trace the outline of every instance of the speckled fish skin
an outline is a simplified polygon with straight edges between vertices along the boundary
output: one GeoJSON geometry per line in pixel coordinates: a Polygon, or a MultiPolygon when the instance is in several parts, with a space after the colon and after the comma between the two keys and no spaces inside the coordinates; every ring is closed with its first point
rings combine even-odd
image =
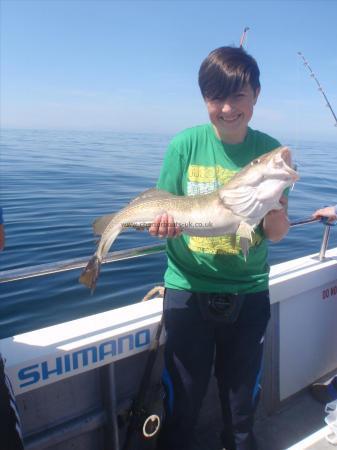
{"type": "Polygon", "coordinates": [[[297,173],[291,166],[291,152],[286,146],[278,148],[255,159],[234,176],[229,182],[217,190],[208,194],[192,196],[177,196],[164,191],[150,189],[137,197],[124,208],[115,214],[102,217],[96,220],[93,225],[95,233],[101,236],[95,253],[81,274],[79,281],[89,288],[94,291],[99,273],[102,259],[105,257],[114,241],[124,228],[149,228],[157,216],[166,213],[172,216],[183,232],[191,236],[207,236],[236,235],[240,237],[240,243],[245,257],[248,251],[252,233],[254,229],[270,210],[283,208],[279,201],[284,190],[294,184],[299,177],[297,173]]]}

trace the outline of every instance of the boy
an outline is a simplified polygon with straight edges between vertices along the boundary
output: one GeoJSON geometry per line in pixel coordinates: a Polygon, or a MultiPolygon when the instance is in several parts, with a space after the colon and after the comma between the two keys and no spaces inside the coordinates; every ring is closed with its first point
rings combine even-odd
{"type": "MultiPolygon", "coordinates": [[[[164,318],[167,335],[165,362],[169,380],[173,391],[173,397],[161,436],[159,450],[186,450],[190,447],[193,432],[210,377],[214,358],[223,418],[222,445],[227,450],[254,450],[258,448],[252,430],[254,413],[258,398],[264,333],[270,316],[266,238],[277,242],[288,232],[287,199],[282,196],[283,209],[272,211],[266,216],[254,234],[253,243],[246,262],[238,243],[228,236],[206,238],[182,236],[173,219],[165,214],[157,218],[150,229],[150,234],[162,237],[178,237],[167,241],[168,266],[165,276],[164,318]]],[[[192,195],[210,192],[229,181],[232,176],[256,157],[279,146],[279,142],[265,134],[252,130],[247,126],[253,115],[253,109],[260,92],[259,71],[256,61],[241,48],[221,47],[211,52],[201,65],[199,73],[199,86],[206,105],[211,123],[186,130],[176,136],[169,145],[158,183],[158,188],[179,195],[192,195]]]]}

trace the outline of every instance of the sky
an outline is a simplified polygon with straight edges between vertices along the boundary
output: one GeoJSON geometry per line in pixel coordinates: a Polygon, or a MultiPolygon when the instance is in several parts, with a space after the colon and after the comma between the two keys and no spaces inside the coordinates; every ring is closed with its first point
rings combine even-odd
{"type": "Polygon", "coordinates": [[[312,78],[296,52],[301,51],[309,62],[333,107],[337,113],[337,1],[219,1],[123,1],[1,0],[0,72],[1,78],[0,117],[3,128],[94,130],[126,132],[173,134],[185,128],[207,122],[208,117],[197,83],[198,71],[201,63],[211,50],[224,45],[238,45],[244,28],[249,27],[245,48],[257,61],[260,67],[262,88],[251,125],[278,138],[337,140],[337,132],[332,115],[312,78]]]}

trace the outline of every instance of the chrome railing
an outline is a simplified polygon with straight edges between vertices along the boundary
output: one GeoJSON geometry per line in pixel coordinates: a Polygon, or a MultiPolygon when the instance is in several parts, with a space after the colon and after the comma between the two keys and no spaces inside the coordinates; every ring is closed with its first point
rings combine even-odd
{"type": "MultiPolygon", "coordinates": [[[[64,272],[85,267],[90,257],[86,257],[84,258],[78,258],[52,263],[44,264],[4,271],[0,271],[0,284],[58,273],[64,272]]],[[[102,263],[105,264],[134,258],[144,256],[160,253],[165,251],[165,244],[154,244],[130,249],[111,252],[103,259],[102,263]]],[[[325,224],[319,255],[319,259],[320,261],[324,259],[328,243],[330,230],[330,224],[325,224]]],[[[314,219],[311,217],[309,218],[301,219],[290,223],[291,228],[316,222],[320,219],[314,219]]]]}
{"type": "MultiPolygon", "coordinates": [[[[83,268],[85,267],[90,257],[86,257],[84,258],[77,258],[70,260],[33,266],[10,270],[0,272],[0,283],[4,283],[57,273],[83,268]]],[[[130,259],[142,256],[151,255],[165,251],[165,244],[159,244],[155,245],[152,245],[134,248],[126,250],[111,252],[103,259],[102,264],[130,259]]]]}
{"type": "MultiPolygon", "coordinates": [[[[324,231],[322,239],[321,246],[319,254],[319,260],[321,261],[325,258],[325,254],[327,249],[328,244],[331,225],[329,223],[325,223],[324,231]]],[[[319,219],[314,218],[310,217],[310,218],[298,220],[299,221],[295,221],[290,224],[290,227],[294,227],[312,223],[317,222],[319,219]]]]}

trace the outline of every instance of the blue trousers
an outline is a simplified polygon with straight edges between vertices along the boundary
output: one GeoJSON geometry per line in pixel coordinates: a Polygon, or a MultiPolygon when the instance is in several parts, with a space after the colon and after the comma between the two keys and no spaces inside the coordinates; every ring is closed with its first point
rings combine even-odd
{"type": "Polygon", "coordinates": [[[168,403],[167,414],[159,442],[159,450],[189,450],[194,430],[211,375],[213,363],[218,384],[223,420],[222,445],[228,450],[256,450],[257,446],[253,433],[253,418],[259,395],[264,333],[270,316],[269,291],[245,295],[240,313],[235,323],[231,324],[223,323],[205,316],[204,312],[207,295],[172,289],[166,289],[164,301],[164,318],[167,337],[165,352],[165,363],[167,375],[167,383],[173,395],[168,403]]]}

